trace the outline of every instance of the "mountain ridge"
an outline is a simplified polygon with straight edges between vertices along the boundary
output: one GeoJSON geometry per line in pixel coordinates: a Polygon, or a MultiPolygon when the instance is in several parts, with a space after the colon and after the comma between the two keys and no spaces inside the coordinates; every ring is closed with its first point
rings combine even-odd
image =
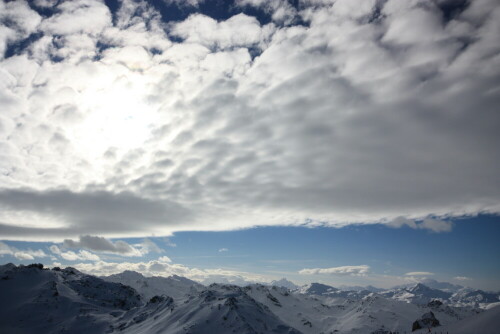
{"type": "MultiPolygon", "coordinates": [[[[69,331],[73,333],[107,333],[200,334],[211,332],[220,334],[239,333],[282,333],[295,334],[344,333],[348,334],[390,331],[409,331],[413,323],[423,315],[431,311],[443,326],[450,326],[461,320],[486,311],[474,306],[457,307],[434,299],[425,304],[394,299],[367,290],[355,291],[344,291],[325,284],[313,283],[297,289],[255,283],[242,287],[234,285],[216,283],[206,286],[180,276],[160,277],[146,277],[139,273],[129,271],[101,278],[82,273],[72,267],[48,269],[39,264],[26,266],[0,265],[0,332],[49,333],[69,331]],[[137,285],[137,291],[133,286],[121,284],[124,282],[137,285]],[[25,316],[33,313],[33,317],[25,316]]],[[[406,293],[424,294],[434,289],[418,284],[407,289],[406,293]]]]}

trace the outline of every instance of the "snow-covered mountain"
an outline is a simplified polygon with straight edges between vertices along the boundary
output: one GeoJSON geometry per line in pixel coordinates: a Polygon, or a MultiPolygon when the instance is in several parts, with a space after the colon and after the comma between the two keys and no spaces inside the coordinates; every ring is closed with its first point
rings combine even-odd
{"type": "Polygon", "coordinates": [[[488,304],[500,302],[500,293],[488,292],[482,290],[478,290],[467,288],[463,288],[465,289],[460,290],[454,294],[450,298],[450,303],[459,306],[470,306],[486,308],[488,304]]]}
{"type": "Polygon", "coordinates": [[[385,289],[375,287],[370,285],[366,286],[352,286],[342,285],[338,287],[338,288],[343,291],[365,291],[374,292],[376,293],[385,291],[385,289]]]}
{"type": "Polygon", "coordinates": [[[195,334],[218,333],[222,334],[229,333],[265,333],[302,334],[298,330],[285,323],[264,304],[257,301],[245,292],[244,288],[233,285],[212,284],[204,290],[188,298],[183,302],[174,303],[172,300],[160,301],[156,307],[149,303],[146,309],[132,310],[119,319],[117,325],[114,330],[121,333],[151,333],[180,334],[188,333],[195,334]]]}
{"type": "MultiPolygon", "coordinates": [[[[314,283],[293,291],[284,287],[254,284],[244,287],[222,284],[213,284],[207,287],[180,276],[162,277],[146,277],[134,272],[126,272],[103,279],[81,273],[72,268],[47,270],[40,265],[22,266],[6,265],[0,267],[0,333],[101,333],[195,334],[210,333],[226,334],[233,333],[280,333],[297,334],[340,333],[353,334],[357,333],[410,332],[414,323],[431,312],[443,327],[488,311],[471,307],[455,307],[435,299],[427,304],[413,303],[406,299],[400,300],[367,291],[343,291],[324,284],[314,283]],[[119,282],[125,282],[138,288],[124,285],[119,282]]],[[[436,293],[426,286],[414,286],[406,291],[414,296],[436,293]]],[[[488,316],[485,321],[494,321],[488,316]]]]}
{"type": "Polygon", "coordinates": [[[202,290],[204,286],[187,278],[175,275],[168,277],[146,277],[139,273],[132,271],[124,271],[123,273],[102,277],[102,279],[111,282],[119,283],[133,287],[146,301],[156,295],[165,295],[173,298],[174,299],[178,299],[189,293],[193,294],[202,290]]]}
{"type": "Polygon", "coordinates": [[[344,298],[358,300],[372,293],[367,290],[341,290],[328,285],[323,284],[319,283],[312,283],[300,287],[297,291],[300,293],[310,295],[327,296],[331,297],[344,298]]]}
{"type": "Polygon", "coordinates": [[[431,301],[435,299],[442,300],[448,300],[452,295],[452,293],[444,291],[437,289],[433,289],[421,283],[418,283],[413,286],[406,288],[402,288],[386,291],[379,293],[383,296],[397,300],[417,304],[427,304],[431,301]]]}
{"type": "Polygon", "coordinates": [[[380,292],[381,295],[387,298],[418,304],[426,304],[434,300],[439,300],[449,305],[460,307],[470,306],[470,307],[487,309],[490,304],[500,302],[500,293],[496,292],[488,292],[481,290],[460,287],[455,293],[450,292],[450,287],[445,285],[447,283],[438,282],[438,284],[447,288],[444,290],[436,289],[420,283],[411,286],[393,289],[380,292]]]}
{"type": "Polygon", "coordinates": [[[294,293],[285,288],[271,287],[257,284],[246,287],[247,294],[259,302],[268,306],[270,310],[286,323],[306,334],[321,333],[370,333],[382,328],[388,331],[409,332],[414,321],[431,310],[442,323],[449,324],[480,312],[469,308],[456,308],[441,304],[433,305],[418,305],[385,298],[373,292],[362,298],[354,299],[328,295],[306,294],[299,292],[294,293]]]}
{"type": "Polygon", "coordinates": [[[433,279],[427,278],[420,280],[420,283],[424,285],[433,289],[438,289],[447,292],[454,293],[464,288],[463,286],[449,283],[450,282],[441,282],[433,279]]]}
{"type": "Polygon", "coordinates": [[[0,333],[104,333],[120,314],[141,305],[141,298],[134,289],[124,285],[105,281],[96,277],[83,274],[75,269],[71,268],[48,270],[41,265],[19,266],[8,265],[0,267],[0,333]]]}
{"type": "MultiPolygon", "coordinates": [[[[430,288],[434,289],[438,289],[443,291],[448,292],[454,293],[460,290],[464,289],[464,286],[453,284],[448,282],[444,282],[438,281],[434,279],[428,278],[423,278],[418,281],[418,283],[420,283],[430,288]]],[[[417,283],[407,283],[409,284],[395,286],[390,290],[409,288],[413,287],[417,283]]]]}
{"type": "Polygon", "coordinates": [[[282,287],[286,288],[290,290],[295,290],[299,288],[299,286],[294,283],[290,281],[285,278],[283,278],[279,280],[273,280],[270,284],[271,286],[282,287]]]}
{"type": "Polygon", "coordinates": [[[314,295],[320,295],[324,296],[329,295],[337,291],[339,291],[340,290],[331,286],[320,283],[311,283],[300,287],[298,291],[303,294],[314,295]]]}

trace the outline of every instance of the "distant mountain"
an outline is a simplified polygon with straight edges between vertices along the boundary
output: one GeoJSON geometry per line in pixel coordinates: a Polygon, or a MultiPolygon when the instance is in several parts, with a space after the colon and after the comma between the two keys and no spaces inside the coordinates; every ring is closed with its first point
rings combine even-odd
{"type": "Polygon", "coordinates": [[[426,304],[434,300],[439,300],[448,305],[459,307],[470,307],[487,309],[490,304],[500,302],[500,293],[496,292],[488,292],[481,290],[466,288],[442,282],[437,282],[432,279],[434,286],[442,286],[444,290],[429,287],[425,284],[419,283],[409,286],[380,292],[384,297],[416,304],[426,304]],[[454,290],[460,288],[455,292],[453,293],[449,290],[454,290]]]}
{"type": "Polygon", "coordinates": [[[334,292],[338,291],[340,290],[331,286],[319,283],[310,283],[299,288],[299,292],[303,294],[316,295],[328,295],[333,293],[334,292]]]}
{"type": "Polygon", "coordinates": [[[285,278],[283,278],[279,280],[274,280],[269,284],[272,286],[283,287],[291,290],[295,290],[299,288],[299,286],[290,281],[285,278]]]}
{"type": "Polygon", "coordinates": [[[415,295],[415,296],[419,296],[426,297],[434,299],[448,299],[452,294],[448,292],[437,289],[434,289],[427,286],[421,283],[417,283],[416,285],[406,290],[409,292],[415,295]]]}
{"type": "Polygon", "coordinates": [[[220,284],[235,285],[243,287],[244,286],[255,283],[256,282],[246,280],[244,277],[237,275],[230,276],[224,275],[210,275],[209,277],[205,278],[202,282],[203,285],[207,286],[216,283],[216,284],[220,284]]]}
{"type": "Polygon", "coordinates": [[[421,283],[418,283],[411,287],[390,290],[379,293],[385,297],[416,304],[427,304],[434,299],[447,300],[453,295],[451,293],[437,289],[433,289],[421,283]]]}
{"type": "MultiPolygon", "coordinates": [[[[460,285],[453,284],[448,282],[441,282],[434,279],[428,278],[424,278],[426,279],[422,279],[417,282],[425,285],[430,288],[442,290],[446,292],[450,292],[453,293],[458,291],[464,289],[464,287],[460,285]]],[[[402,285],[395,286],[388,290],[393,290],[400,289],[409,288],[413,287],[416,283],[415,282],[402,285]]]]}
{"type": "Polygon", "coordinates": [[[423,284],[426,286],[434,289],[438,289],[446,292],[450,292],[453,293],[458,291],[464,288],[463,286],[454,284],[447,282],[440,282],[436,280],[428,278],[420,280],[422,281],[419,282],[423,284]]]}
{"type": "Polygon", "coordinates": [[[204,288],[204,286],[187,278],[175,275],[168,277],[146,277],[139,273],[132,271],[125,271],[121,273],[101,278],[110,282],[120,283],[132,287],[146,300],[148,300],[156,295],[165,295],[173,298],[174,299],[178,299],[189,293],[196,293],[204,288]]]}
{"type": "Polygon", "coordinates": [[[338,287],[340,288],[338,289],[345,291],[362,291],[377,292],[375,293],[386,291],[386,289],[378,288],[370,285],[366,286],[350,286],[342,285],[338,287]]]}
{"type": "Polygon", "coordinates": [[[482,290],[476,290],[467,288],[461,290],[454,294],[450,299],[451,302],[457,305],[464,306],[486,306],[483,304],[496,303],[500,302],[500,293],[496,292],[486,292],[482,290]]]}

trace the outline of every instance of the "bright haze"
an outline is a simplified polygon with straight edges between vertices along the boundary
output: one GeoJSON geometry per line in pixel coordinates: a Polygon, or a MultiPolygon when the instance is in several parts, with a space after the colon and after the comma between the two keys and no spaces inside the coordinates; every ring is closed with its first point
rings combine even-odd
{"type": "Polygon", "coordinates": [[[70,266],[92,274],[111,274],[130,269],[149,275],[181,275],[201,281],[266,281],[286,277],[298,283],[318,281],[334,284],[389,286],[431,278],[488,289],[500,289],[500,248],[498,244],[500,201],[500,7],[497,0],[311,0],[285,1],[145,0],[1,1],[0,8],[0,261],[70,266]]]}

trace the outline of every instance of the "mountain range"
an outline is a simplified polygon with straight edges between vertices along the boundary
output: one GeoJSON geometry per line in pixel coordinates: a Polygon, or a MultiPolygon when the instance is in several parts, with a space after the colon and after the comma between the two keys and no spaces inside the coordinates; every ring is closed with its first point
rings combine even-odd
{"type": "Polygon", "coordinates": [[[27,266],[8,264],[0,267],[0,333],[155,333],[159,334],[246,333],[279,333],[298,334],[410,332],[415,321],[424,315],[432,313],[443,328],[467,328],[474,325],[491,330],[482,333],[497,333],[500,326],[498,294],[478,290],[472,291],[461,289],[454,293],[429,287],[424,284],[398,288],[377,293],[362,289],[347,291],[319,283],[313,283],[301,287],[291,286],[286,279],[275,281],[273,285],[251,284],[244,287],[217,283],[206,286],[180,276],[160,277],[147,277],[131,271],[105,277],[97,277],[85,274],[71,267],[47,269],[37,263],[27,266]]]}

